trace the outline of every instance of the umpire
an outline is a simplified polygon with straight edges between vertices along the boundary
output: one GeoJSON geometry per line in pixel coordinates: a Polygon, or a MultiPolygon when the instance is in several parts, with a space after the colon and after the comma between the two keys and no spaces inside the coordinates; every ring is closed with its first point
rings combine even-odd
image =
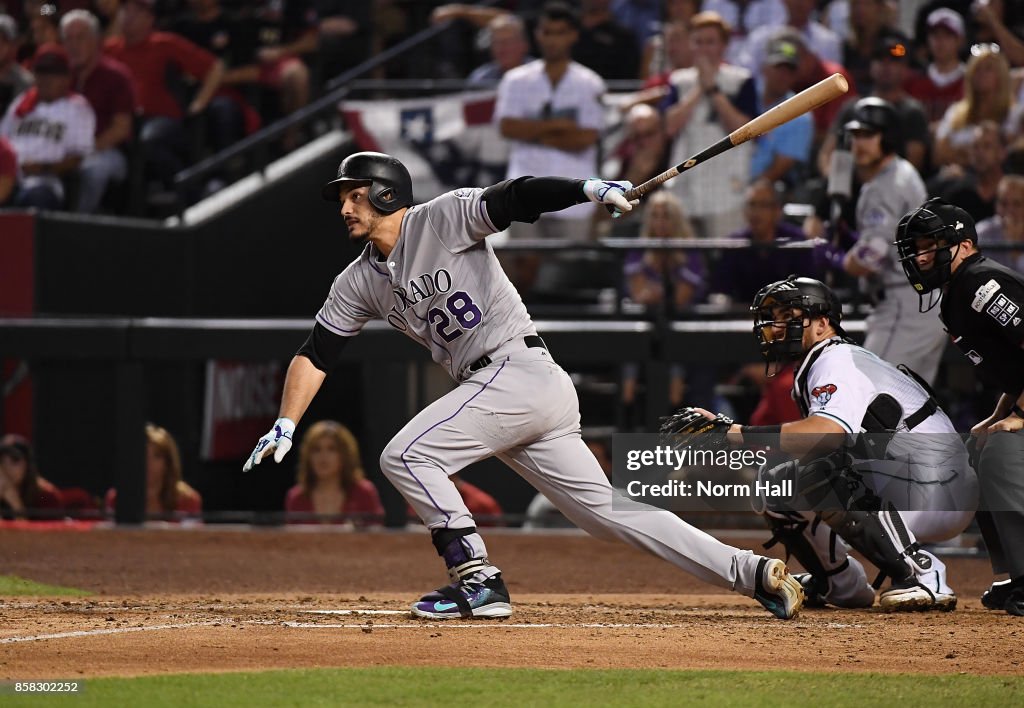
{"type": "Polygon", "coordinates": [[[955,344],[972,361],[979,375],[1003,391],[993,413],[971,429],[978,458],[981,504],[978,519],[996,574],[1009,573],[1009,580],[994,583],[981,599],[985,607],[1024,617],[1024,427],[1024,276],[983,256],[979,250],[974,221],[965,210],[939,199],[931,199],[899,220],[896,235],[896,245],[905,274],[921,299],[921,309],[932,308],[941,301],[940,316],[955,344]]]}

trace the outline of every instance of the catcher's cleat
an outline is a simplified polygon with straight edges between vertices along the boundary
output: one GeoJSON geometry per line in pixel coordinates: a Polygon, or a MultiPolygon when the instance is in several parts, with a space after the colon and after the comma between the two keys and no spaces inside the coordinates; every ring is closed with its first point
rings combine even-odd
{"type": "Polygon", "coordinates": [[[879,598],[879,606],[886,612],[926,611],[951,611],[955,609],[957,604],[956,594],[933,591],[912,579],[893,583],[890,588],[882,592],[879,598]]]}
{"type": "Polygon", "coordinates": [[[797,615],[804,602],[804,591],[802,586],[789,572],[784,562],[777,559],[761,558],[758,563],[756,573],[754,598],[778,619],[791,619],[797,615]]]}
{"type": "Polygon", "coordinates": [[[981,603],[985,608],[993,610],[1001,610],[1005,609],[1006,603],[1012,593],[1016,587],[1024,587],[1024,579],[1016,581],[1008,579],[1003,581],[993,582],[988,590],[983,593],[981,597],[981,603]]]}
{"type": "Polygon", "coordinates": [[[426,595],[411,607],[414,616],[436,619],[463,618],[502,618],[510,616],[512,612],[509,594],[500,573],[482,582],[474,582],[467,580],[461,580],[451,585],[446,586],[426,595]]]}
{"type": "Polygon", "coordinates": [[[804,607],[813,609],[822,608],[827,605],[826,594],[828,590],[828,582],[815,577],[810,573],[798,573],[791,576],[802,586],[804,593],[804,607]]]}

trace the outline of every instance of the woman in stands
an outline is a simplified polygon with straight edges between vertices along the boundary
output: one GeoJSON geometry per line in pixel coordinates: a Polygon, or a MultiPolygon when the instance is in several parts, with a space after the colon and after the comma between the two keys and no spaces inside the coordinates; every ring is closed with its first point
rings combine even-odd
{"type": "Polygon", "coordinates": [[[9,434],[0,439],[0,513],[5,518],[22,518],[42,520],[63,518],[64,507],[60,491],[51,483],[39,475],[32,449],[28,441],[17,435],[9,434]]]}
{"type": "MultiPolygon", "coordinates": [[[[146,515],[150,519],[176,520],[186,516],[198,516],[202,510],[202,500],[200,494],[182,479],[182,468],[178,446],[172,435],[165,429],[153,424],[146,424],[147,445],[146,464],[147,485],[146,515]]],[[[108,513],[113,513],[116,503],[116,490],[111,488],[106,495],[106,506],[108,513]]]]}
{"type": "Polygon", "coordinates": [[[376,488],[365,476],[356,439],[346,427],[335,421],[323,420],[311,426],[301,443],[296,485],[286,494],[285,507],[289,522],[302,522],[321,521],[325,523],[347,523],[359,526],[380,523],[384,512],[376,488]]]}

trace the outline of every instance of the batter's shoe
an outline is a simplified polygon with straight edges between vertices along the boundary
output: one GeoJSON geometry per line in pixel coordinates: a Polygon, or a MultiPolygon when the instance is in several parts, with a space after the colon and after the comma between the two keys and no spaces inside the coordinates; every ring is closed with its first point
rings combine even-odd
{"type": "Polygon", "coordinates": [[[467,618],[502,618],[510,616],[512,612],[509,593],[499,573],[481,582],[462,580],[454,584],[443,587],[425,596],[412,606],[412,612],[415,616],[434,619],[467,618]]]}
{"type": "Polygon", "coordinates": [[[766,558],[761,558],[756,569],[754,598],[778,619],[791,619],[797,615],[804,602],[804,591],[801,585],[790,573],[782,560],[766,558]]]}
{"type": "Polygon", "coordinates": [[[1006,603],[1013,591],[1019,587],[1024,588],[1024,578],[1019,578],[993,582],[990,588],[981,595],[981,603],[985,608],[993,610],[1001,610],[1005,609],[1006,603]]]}
{"type": "Polygon", "coordinates": [[[879,597],[879,606],[886,612],[928,611],[951,611],[955,609],[957,604],[956,594],[933,591],[912,579],[892,583],[891,587],[881,593],[879,597]]]}

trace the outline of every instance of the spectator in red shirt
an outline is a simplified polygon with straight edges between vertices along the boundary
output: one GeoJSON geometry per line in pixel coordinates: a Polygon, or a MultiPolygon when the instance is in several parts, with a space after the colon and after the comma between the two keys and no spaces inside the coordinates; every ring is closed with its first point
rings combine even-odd
{"type": "Polygon", "coordinates": [[[91,213],[96,211],[110,182],[121,182],[127,177],[127,159],[122,150],[131,141],[136,103],[134,87],[129,69],[117,61],[100,53],[101,31],[98,19],[90,12],[83,10],[73,10],[62,18],[60,26],[62,38],[70,60],[73,88],[88,100],[96,116],[94,152],[85,157],[79,171],[80,177],[79,192],[75,210],[84,213],[91,213]]]}
{"type": "Polygon", "coordinates": [[[17,156],[13,148],[7,140],[2,136],[0,136],[0,207],[4,206],[12,197],[17,181],[17,175],[18,167],[17,156]]]}
{"type": "Polygon", "coordinates": [[[349,522],[361,525],[381,523],[384,511],[376,488],[365,476],[356,439],[346,427],[334,421],[324,420],[314,424],[304,436],[301,444],[297,474],[297,484],[288,491],[285,500],[285,510],[291,523],[309,520],[298,515],[316,515],[326,523],[349,522]]]}
{"type": "Polygon", "coordinates": [[[54,485],[39,475],[30,444],[20,436],[9,434],[0,439],[0,510],[4,517],[34,518],[39,519],[58,518],[63,516],[63,504],[60,492],[54,485]]]}
{"type": "Polygon", "coordinates": [[[959,58],[965,35],[964,21],[960,14],[948,8],[939,8],[929,14],[927,20],[927,45],[931,60],[924,73],[912,76],[905,84],[906,91],[925,106],[933,133],[949,106],[963,98],[965,65],[959,58]]]}
{"type": "Polygon", "coordinates": [[[215,56],[178,35],[155,31],[155,0],[131,0],[123,5],[121,12],[123,36],[106,40],[104,51],[127,66],[132,74],[143,118],[140,140],[148,170],[162,180],[167,187],[171,187],[174,175],[185,167],[183,156],[188,154],[188,142],[182,121],[183,117],[197,115],[205,111],[219,88],[224,74],[224,65],[215,56]],[[180,71],[201,83],[184,112],[168,83],[169,71],[180,71]]]}
{"type": "MultiPolygon", "coordinates": [[[[202,499],[198,492],[183,480],[179,449],[172,435],[164,428],[147,423],[145,432],[147,437],[146,468],[146,517],[162,519],[177,519],[183,516],[198,516],[202,509],[202,499]]],[[[116,504],[116,489],[112,488],[106,493],[105,504],[108,513],[113,514],[116,504]]]]}

